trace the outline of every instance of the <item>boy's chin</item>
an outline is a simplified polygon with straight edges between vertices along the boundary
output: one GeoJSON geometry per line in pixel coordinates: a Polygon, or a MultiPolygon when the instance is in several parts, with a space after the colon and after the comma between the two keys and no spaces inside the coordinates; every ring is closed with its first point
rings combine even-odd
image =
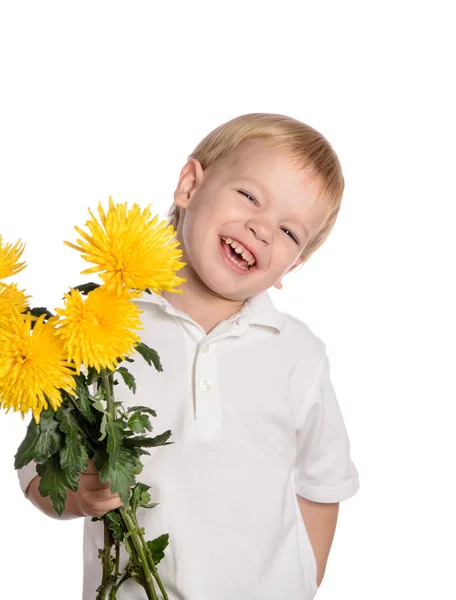
{"type": "Polygon", "coordinates": [[[235,302],[245,302],[249,298],[261,292],[262,290],[259,291],[251,289],[247,286],[243,289],[233,289],[233,285],[226,282],[218,282],[208,281],[204,282],[206,287],[211,294],[223,299],[235,302]]]}
{"type": "MultiPolygon", "coordinates": [[[[206,272],[202,271],[197,275],[200,285],[210,294],[234,302],[244,302],[249,298],[260,293],[266,289],[258,285],[259,281],[255,281],[257,285],[249,285],[249,281],[241,282],[236,286],[231,277],[225,277],[222,271],[219,275],[213,272],[206,272]]],[[[250,276],[247,275],[245,279],[250,276]]]]}
{"type": "Polygon", "coordinates": [[[232,288],[227,288],[224,286],[210,285],[206,285],[207,290],[211,295],[216,296],[223,299],[235,302],[242,302],[244,301],[253,294],[248,295],[248,293],[234,292],[232,288]]]}

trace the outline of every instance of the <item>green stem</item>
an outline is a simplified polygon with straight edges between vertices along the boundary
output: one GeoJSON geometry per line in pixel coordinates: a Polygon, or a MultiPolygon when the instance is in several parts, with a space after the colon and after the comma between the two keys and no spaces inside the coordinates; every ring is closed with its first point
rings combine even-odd
{"type": "Polygon", "coordinates": [[[110,564],[111,559],[111,555],[112,539],[106,520],[104,518],[103,522],[104,528],[104,547],[102,553],[102,582],[97,595],[97,600],[105,600],[110,587],[110,577],[112,568],[110,564]]]}
{"type": "MultiPolygon", "coordinates": [[[[158,600],[151,573],[151,570],[164,596],[164,600],[168,599],[149,550],[136,520],[125,506],[121,506],[119,510],[127,530],[130,534],[132,545],[136,553],[136,557],[142,568],[145,584],[145,590],[149,600],[158,600]]],[[[109,371],[103,370],[102,375],[102,383],[105,394],[108,418],[116,419],[116,414],[112,384],[112,375],[109,371]]],[[[115,598],[118,587],[117,585],[114,594],[115,598]]]]}
{"type": "Polygon", "coordinates": [[[98,593],[96,597],[96,600],[106,600],[108,590],[108,586],[106,585],[102,585],[101,587],[100,585],[100,590],[98,593]]]}
{"type": "Polygon", "coordinates": [[[137,555],[138,561],[141,565],[145,583],[145,589],[149,600],[158,600],[153,581],[146,552],[145,551],[144,546],[138,534],[139,530],[126,507],[122,506],[119,511],[124,521],[126,528],[130,534],[131,541],[137,555]]]}
{"type": "Polygon", "coordinates": [[[155,564],[153,560],[152,554],[148,547],[141,529],[139,526],[135,516],[131,516],[134,522],[136,527],[142,544],[145,549],[146,557],[150,568],[156,580],[160,590],[163,596],[163,600],[169,600],[168,596],[162,582],[160,578],[155,564]]]}
{"type": "Polygon", "coordinates": [[[110,596],[109,600],[116,600],[117,596],[117,593],[120,587],[124,582],[130,578],[132,577],[129,573],[125,573],[124,575],[116,585],[111,589],[110,596]]]}
{"type": "MultiPolygon", "coordinates": [[[[106,585],[109,577],[110,577],[112,572],[111,557],[111,549],[113,544],[113,540],[107,522],[106,515],[103,520],[105,533],[104,540],[104,546],[102,563],[103,569],[103,577],[102,581],[103,589],[101,600],[105,599],[110,586],[106,585]]],[[[107,413],[111,418],[115,419],[115,407],[110,382],[110,371],[102,370],[102,385],[104,390],[107,403],[107,413]]],[[[116,582],[119,575],[119,551],[118,544],[116,541],[116,552],[115,575],[113,582],[116,582]]],[[[112,599],[113,589],[111,586],[111,592],[110,596],[112,599]]]]}
{"type": "Polygon", "coordinates": [[[106,584],[109,578],[110,574],[110,565],[112,541],[107,521],[103,518],[104,534],[103,562],[103,574],[102,585],[106,584]]]}
{"type": "Polygon", "coordinates": [[[129,574],[127,573],[122,577],[118,583],[117,582],[119,578],[120,574],[120,543],[116,541],[115,544],[115,561],[114,574],[112,578],[113,583],[111,587],[109,596],[109,600],[115,600],[117,596],[117,592],[120,586],[125,580],[129,578],[129,574]]]}
{"type": "Polygon", "coordinates": [[[110,381],[111,373],[110,375],[109,371],[103,370],[102,380],[102,384],[105,394],[107,405],[107,413],[112,419],[116,419],[114,399],[111,388],[110,381]]]}
{"type": "Polygon", "coordinates": [[[115,571],[114,575],[115,575],[116,582],[120,574],[120,544],[119,542],[115,542],[115,571]]]}

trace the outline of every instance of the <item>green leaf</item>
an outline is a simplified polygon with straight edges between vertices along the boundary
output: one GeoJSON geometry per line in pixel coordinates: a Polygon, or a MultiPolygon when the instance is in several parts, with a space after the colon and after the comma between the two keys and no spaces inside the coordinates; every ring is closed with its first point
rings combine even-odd
{"type": "Polygon", "coordinates": [[[96,400],[94,401],[93,401],[92,405],[94,409],[102,413],[106,413],[106,411],[105,406],[101,400],[96,400]]]}
{"type": "Polygon", "coordinates": [[[135,433],[144,433],[147,431],[152,431],[152,426],[149,417],[145,414],[141,414],[140,410],[132,413],[129,419],[127,424],[131,431],[135,433]]]}
{"type": "Polygon", "coordinates": [[[148,494],[148,490],[151,487],[139,482],[133,487],[130,502],[132,512],[135,514],[137,510],[140,505],[142,494],[149,496],[149,502],[150,500],[150,495],[148,494]]]}
{"type": "Polygon", "coordinates": [[[84,418],[90,423],[95,423],[96,419],[93,407],[89,397],[84,395],[81,395],[74,400],[74,401],[84,418]]]}
{"type": "Polygon", "coordinates": [[[74,287],[73,289],[80,291],[81,294],[86,295],[92,291],[100,286],[100,284],[92,282],[87,282],[89,283],[81,284],[79,285],[74,287]]]}
{"type": "Polygon", "coordinates": [[[132,392],[135,393],[136,391],[136,385],[134,376],[130,373],[126,367],[117,367],[116,372],[120,374],[122,377],[125,383],[132,392]]]}
{"type": "Polygon", "coordinates": [[[140,406],[133,406],[128,409],[127,413],[129,413],[139,411],[143,413],[147,413],[155,417],[157,416],[157,415],[156,411],[148,407],[140,406]]]}
{"type": "Polygon", "coordinates": [[[15,456],[15,468],[18,469],[24,466],[33,460],[38,463],[42,463],[59,450],[63,441],[63,436],[59,429],[59,422],[55,417],[55,411],[49,409],[41,411],[40,423],[36,424],[34,418],[31,419],[24,439],[20,445],[15,456]]]}
{"type": "Polygon", "coordinates": [[[107,439],[107,449],[109,456],[109,461],[111,466],[115,468],[117,461],[118,461],[122,443],[123,438],[122,433],[124,426],[124,422],[120,419],[115,420],[108,418],[106,425],[107,439]]]}
{"type": "Polygon", "coordinates": [[[130,503],[132,511],[135,513],[139,507],[147,508],[151,508],[155,507],[159,503],[151,503],[151,497],[148,491],[151,487],[139,482],[133,487],[130,503]]]}
{"type": "Polygon", "coordinates": [[[163,370],[158,353],[153,349],[148,346],[141,341],[135,348],[140,355],[144,358],[149,365],[153,364],[155,368],[158,372],[162,372],[163,370]]]}
{"type": "Polygon", "coordinates": [[[37,472],[40,477],[39,492],[42,497],[50,496],[51,503],[54,509],[59,516],[64,512],[67,495],[67,488],[77,492],[80,477],[70,475],[61,468],[58,453],[49,458],[42,464],[37,464],[37,472]]]}
{"type": "Polygon", "coordinates": [[[99,372],[95,369],[96,368],[92,366],[88,368],[87,373],[87,385],[89,386],[96,382],[97,380],[101,378],[101,376],[99,372]]]}
{"type": "MultiPolygon", "coordinates": [[[[135,582],[143,588],[145,589],[147,588],[147,584],[145,580],[144,574],[140,563],[136,562],[136,564],[131,560],[129,564],[126,569],[129,576],[134,579],[135,582]]],[[[125,544],[127,551],[131,556],[135,552],[128,540],[128,538],[125,539],[125,544]]]]}
{"type": "Polygon", "coordinates": [[[101,435],[98,439],[99,441],[103,441],[107,434],[107,428],[106,430],[107,420],[108,418],[107,413],[104,413],[101,422],[100,427],[100,431],[101,435]]]}
{"type": "Polygon", "coordinates": [[[125,532],[123,522],[119,514],[115,511],[110,511],[104,515],[104,519],[106,519],[107,523],[112,535],[113,539],[118,542],[123,542],[125,536],[125,532]]]}
{"type": "Polygon", "coordinates": [[[73,375],[73,377],[76,383],[76,391],[79,396],[80,393],[84,394],[88,394],[88,389],[87,384],[86,377],[82,371],[78,374],[73,375]]]}
{"type": "Polygon", "coordinates": [[[136,446],[134,447],[134,451],[138,456],[141,455],[149,455],[150,457],[150,452],[147,451],[138,446],[136,446]]]}
{"type": "Polygon", "coordinates": [[[39,425],[40,435],[40,440],[38,441],[37,448],[40,452],[35,454],[37,462],[42,462],[56,452],[60,448],[62,441],[62,435],[59,429],[60,424],[57,418],[56,412],[51,408],[41,412],[39,425]]]}
{"type": "Polygon", "coordinates": [[[156,566],[165,556],[164,551],[168,545],[169,541],[169,534],[164,534],[151,541],[147,541],[147,545],[152,554],[152,558],[156,566]]]}
{"type": "Polygon", "coordinates": [[[15,455],[15,459],[14,466],[16,470],[21,468],[33,460],[35,455],[35,448],[40,434],[38,426],[34,420],[33,416],[27,428],[26,434],[15,455]]]}
{"type": "Polygon", "coordinates": [[[121,448],[117,462],[113,467],[111,467],[108,453],[102,449],[95,450],[95,465],[100,474],[100,478],[103,483],[110,482],[110,489],[112,493],[118,493],[123,503],[127,505],[130,495],[130,489],[135,483],[135,477],[142,471],[142,464],[138,457],[132,452],[127,449],[121,448]]]}
{"type": "Polygon", "coordinates": [[[83,373],[78,374],[73,376],[75,380],[76,384],[76,398],[73,398],[72,401],[77,407],[86,420],[93,424],[96,420],[94,412],[91,401],[91,395],[88,387],[86,378],[83,373]]]}
{"type": "Polygon", "coordinates": [[[109,456],[104,448],[98,448],[94,453],[94,460],[95,466],[98,471],[100,475],[101,480],[105,483],[108,481],[103,479],[100,474],[109,470],[109,456]]]}
{"type": "Polygon", "coordinates": [[[87,451],[80,437],[79,426],[70,409],[61,407],[57,413],[57,417],[60,422],[60,430],[65,434],[63,447],[60,452],[60,463],[62,468],[71,476],[75,476],[87,469],[87,451]]]}
{"type": "Polygon", "coordinates": [[[31,313],[31,315],[38,318],[39,317],[44,314],[45,315],[46,315],[45,321],[46,320],[54,316],[46,307],[33,307],[35,308],[27,309],[26,311],[27,313],[31,313]]]}
{"type": "Polygon", "coordinates": [[[148,437],[140,436],[132,438],[124,439],[124,446],[127,447],[154,447],[164,445],[169,445],[175,442],[166,442],[172,434],[171,430],[164,431],[165,432],[154,437],[148,437]]]}

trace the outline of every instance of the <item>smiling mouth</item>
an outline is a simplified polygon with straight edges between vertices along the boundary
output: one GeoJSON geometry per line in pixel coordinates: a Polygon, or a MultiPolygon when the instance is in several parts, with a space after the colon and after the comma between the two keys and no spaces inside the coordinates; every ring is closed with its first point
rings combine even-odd
{"type": "Polygon", "coordinates": [[[252,253],[249,251],[239,242],[230,238],[221,237],[221,244],[226,255],[237,267],[246,271],[249,271],[256,266],[256,260],[252,253]]]}

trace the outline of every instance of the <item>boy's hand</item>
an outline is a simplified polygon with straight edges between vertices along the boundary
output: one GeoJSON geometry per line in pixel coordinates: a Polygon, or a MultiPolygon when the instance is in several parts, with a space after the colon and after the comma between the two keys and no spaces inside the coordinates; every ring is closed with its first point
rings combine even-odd
{"type": "Polygon", "coordinates": [[[66,509],[76,515],[81,516],[100,517],[112,510],[118,508],[123,505],[118,494],[111,493],[109,483],[103,483],[99,477],[99,473],[95,467],[93,459],[89,459],[87,471],[80,473],[78,491],[74,492],[68,491],[69,496],[66,509]]]}
{"type": "Polygon", "coordinates": [[[109,482],[105,484],[101,481],[93,460],[89,459],[87,471],[80,473],[78,491],[67,490],[67,498],[65,510],[61,517],[58,517],[53,508],[49,497],[42,497],[39,492],[40,477],[35,477],[29,485],[26,494],[33,504],[46,514],[54,518],[69,519],[88,516],[93,517],[100,517],[112,510],[118,508],[123,505],[118,494],[112,494],[109,488],[109,482]]]}

